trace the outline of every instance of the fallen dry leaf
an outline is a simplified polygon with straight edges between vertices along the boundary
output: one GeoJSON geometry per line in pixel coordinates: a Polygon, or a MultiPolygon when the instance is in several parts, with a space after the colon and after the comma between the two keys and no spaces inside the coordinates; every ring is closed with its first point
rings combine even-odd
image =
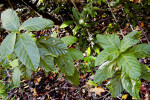
{"type": "Polygon", "coordinates": [[[93,92],[97,95],[101,96],[101,94],[105,92],[105,89],[100,87],[94,87],[96,88],[92,88],[91,87],[90,92],[93,92]]]}

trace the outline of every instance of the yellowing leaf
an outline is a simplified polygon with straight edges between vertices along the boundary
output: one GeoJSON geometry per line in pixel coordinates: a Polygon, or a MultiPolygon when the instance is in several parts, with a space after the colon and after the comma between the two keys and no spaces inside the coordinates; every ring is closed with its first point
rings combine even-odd
{"type": "Polygon", "coordinates": [[[128,94],[124,94],[122,97],[122,100],[126,100],[128,96],[128,94]]]}

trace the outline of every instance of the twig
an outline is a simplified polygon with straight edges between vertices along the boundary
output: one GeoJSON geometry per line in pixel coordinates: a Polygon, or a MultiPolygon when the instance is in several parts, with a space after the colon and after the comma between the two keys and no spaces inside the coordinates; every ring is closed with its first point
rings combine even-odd
{"type": "Polygon", "coordinates": [[[10,6],[13,10],[15,9],[13,5],[10,0],[8,0],[8,2],[10,6]]]}
{"type": "Polygon", "coordinates": [[[108,1],[109,0],[106,0],[108,6],[114,19],[116,23],[117,23],[120,29],[120,31],[123,37],[124,37],[124,35],[119,24],[118,23],[118,21],[113,13],[112,9],[108,1]]]}
{"type": "Polygon", "coordinates": [[[71,1],[78,13],[80,16],[80,13],[74,1],[75,0],[71,0],[71,1]]]}
{"type": "Polygon", "coordinates": [[[132,12],[134,17],[136,20],[139,27],[142,32],[142,35],[144,35],[148,43],[149,45],[150,43],[150,42],[147,36],[146,35],[146,34],[141,26],[140,22],[138,20],[136,15],[132,9],[131,10],[132,12]]]}
{"type": "MultiPolygon", "coordinates": [[[[133,31],[134,30],[132,24],[131,24],[129,19],[127,18],[126,18],[130,25],[131,30],[133,31]]],[[[123,7],[122,9],[123,13],[125,14],[123,7]]],[[[143,40],[139,39],[141,43],[143,42],[141,41],[143,40]]],[[[127,16],[129,16],[128,13],[127,16]]]]}

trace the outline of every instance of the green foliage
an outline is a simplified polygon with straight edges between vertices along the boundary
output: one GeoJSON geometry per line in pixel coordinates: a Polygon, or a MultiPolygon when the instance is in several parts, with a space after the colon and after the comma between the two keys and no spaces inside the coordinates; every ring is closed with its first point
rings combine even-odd
{"type": "Polygon", "coordinates": [[[139,94],[140,84],[141,86],[140,78],[142,78],[148,80],[150,79],[146,76],[149,75],[149,68],[148,68],[145,66],[140,64],[137,58],[145,57],[149,57],[150,51],[149,49],[150,45],[148,44],[137,44],[139,40],[140,34],[141,32],[136,31],[132,31],[132,32],[125,36],[124,36],[122,40],[120,41],[119,37],[115,34],[112,35],[108,34],[102,35],[98,35],[96,36],[98,41],[100,44],[104,49],[97,57],[95,61],[95,64],[96,66],[101,65],[98,70],[97,70],[94,78],[94,82],[99,83],[97,82],[102,82],[108,78],[111,78],[110,82],[108,86],[111,92],[113,97],[116,97],[123,89],[123,88],[133,96],[134,98],[139,99],[139,94]],[[118,71],[115,73],[113,72],[118,71]]]}
{"type": "Polygon", "coordinates": [[[39,45],[40,49],[43,49],[40,51],[46,53],[46,55],[49,54],[45,52],[49,52],[50,55],[56,56],[65,54],[67,51],[67,46],[63,43],[64,42],[60,40],[60,39],[52,37],[42,37],[37,40],[37,41],[40,46],[39,45]]]}
{"type": "Polygon", "coordinates": [[[60,28],[64,28],[72,24],[74,21],[65,21],[61,24],[60,28]]]}
{"type": "Polygon", "coordinates": [[[13,82],[14,86],[15,87],[21,86],[20,85],[20,80],[21,72],[19,68],[17,67],[15,67],[14,70],[12,77],[13,82]]]}
{"type": "Polygon", "coordinates": [[[1,16],[2,22],[3,27],[7,30],[11,31],[13,32],[9,33],[1,44],[0,53],[2,61],[5,60],[1,63],[4,68],[8,68],[12,65],[11,70],[13,70],[12,77],[14,87],[16,87],[20,86],[20,79],[21,77],[27,79],[31,78],[32,71],[36,71],[39,66],[46,70],[46,72],[52,71],[56,70],[55,69],[56,62],[60,70],[66,74],[66,78],[72,82],[73,84],[78,85],[79,83],[79,74],[76,68],[75,68],[73,60],[78,60],[83,58],[83,56],[81,52],[75,49],[68,49],[67,45],[71,45],[77,41],[78,40],[76,37],[70,36],[60,39],[52,37],[44,36],[37,39],[33,36],[35,35],[28,31],[37,31],[50,28],[52,27],[54,23],[50,20],[39,17],[37,17],[31,18],[26,21],[20,26],[19,18],[17,16],[16,12],[11,9],[7,9],[9,10],[4,11],[1,16]],[[27,32],[22,34],[19,32],[22,30],[26,30],[27,32]],[[7,61],[6,65],[4,62],[7,61]]]}
{"type": "Polygon", "coordinates": [[[78,38],[73,36],[64,36],[66,37],[62,37],[61,40],[68,46],[72,45],[72,44],[77,42],[78,38]]]}
{"type": "Polygon", "coordinates": [[[95,83],[102,82],[107,79],[111,77],[112,77],[113,73],[114,75],[114,71],[113,67],[114,67],[112,63],[113,62],[108,62],[110,61],[106,62],[100,66],[98,70],[97,69],[96,73],[94,77],[94,81],[95,83]]]}
{"type": "Polygon", "coordinates": [[[2,24],[4,28],[10,31],[13,31],[18,30],[19,26],[20,26],[20,22],[18,17],[16,13],[16,12],[11,9],[8,9],[2,13],[1,16],[2,24]]]}
{"type": "Polygon", "coordinates": [[[142,65],[142,69],[141,78],[146,80],[150,82],[150,76],[149,78],[150,72],[150,68],[147,66],[142,64],[141,67],[142,65]]]}
{"type": "Polygon", "coordinates": [[[8,35],[6,37],[2,43],[1,46],[0,53],[2,58],[6,58],[7,57],[13,52],[15,44],[16,38],[16,33],[14,32],[12,33],[11,33],[8,35]]]}
{"type": "Polygon", "coordinates": [[[73,76],[75,71],[75,67],[73,61],[74,60],[78,60],[82,58],[83,58],[83,56],[81,52],[75,49],[69,49],[67,53],[63,55],[58,57],[56,60],[56,62],[61,71],[63,72],[68,76],[73,76]]]}
{"type": "Polygon", "coordinates": [[[15,46],[15,52],[21,62],[29,68],[33,70],[36,70],[38,68],[40,60],[40,55],[37,47],[33,39],[26,33],[20,35],[19,36],[18,34],[15,46]]]}
{"type": "Polygon", "coordinates": [[[23,30],[32,31],[38,31],[44,29],[53,27],[54,23],[50,20],[41,18],[42,17],[33,17],[35,18],[31,18],[26,21],[20,26],[19,30],[23,30]]]}
{"type": "Polygon", "coordinates": [[[75,67],[75,71],[73,75],[71,76],[66,75],[66,78],[70,81],[75,85],[79,85],[79,74],[76,68],[75,67]]]}
{"type": "Polygon", "coordinates": [[[120,76],[121,72],[120,71],[116,71],[118,72],[115,72],[107,86],[112,94],[113,97],[115,97],[119,95],[123,90],[123,88],[121,80],[121,74],[120,76]]]}

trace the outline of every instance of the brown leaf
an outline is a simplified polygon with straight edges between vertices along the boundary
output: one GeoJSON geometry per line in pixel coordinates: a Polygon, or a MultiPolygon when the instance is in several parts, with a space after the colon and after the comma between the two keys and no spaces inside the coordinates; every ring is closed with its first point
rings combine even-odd
{"type": "Polygon", "coordinates": [[[93,92],[97,95],[101,96],[101,94],[105,92],[105,89],[100,87],[94,87],[96,88],[92,88],[91,87],[90,92],[93,92]]]}

